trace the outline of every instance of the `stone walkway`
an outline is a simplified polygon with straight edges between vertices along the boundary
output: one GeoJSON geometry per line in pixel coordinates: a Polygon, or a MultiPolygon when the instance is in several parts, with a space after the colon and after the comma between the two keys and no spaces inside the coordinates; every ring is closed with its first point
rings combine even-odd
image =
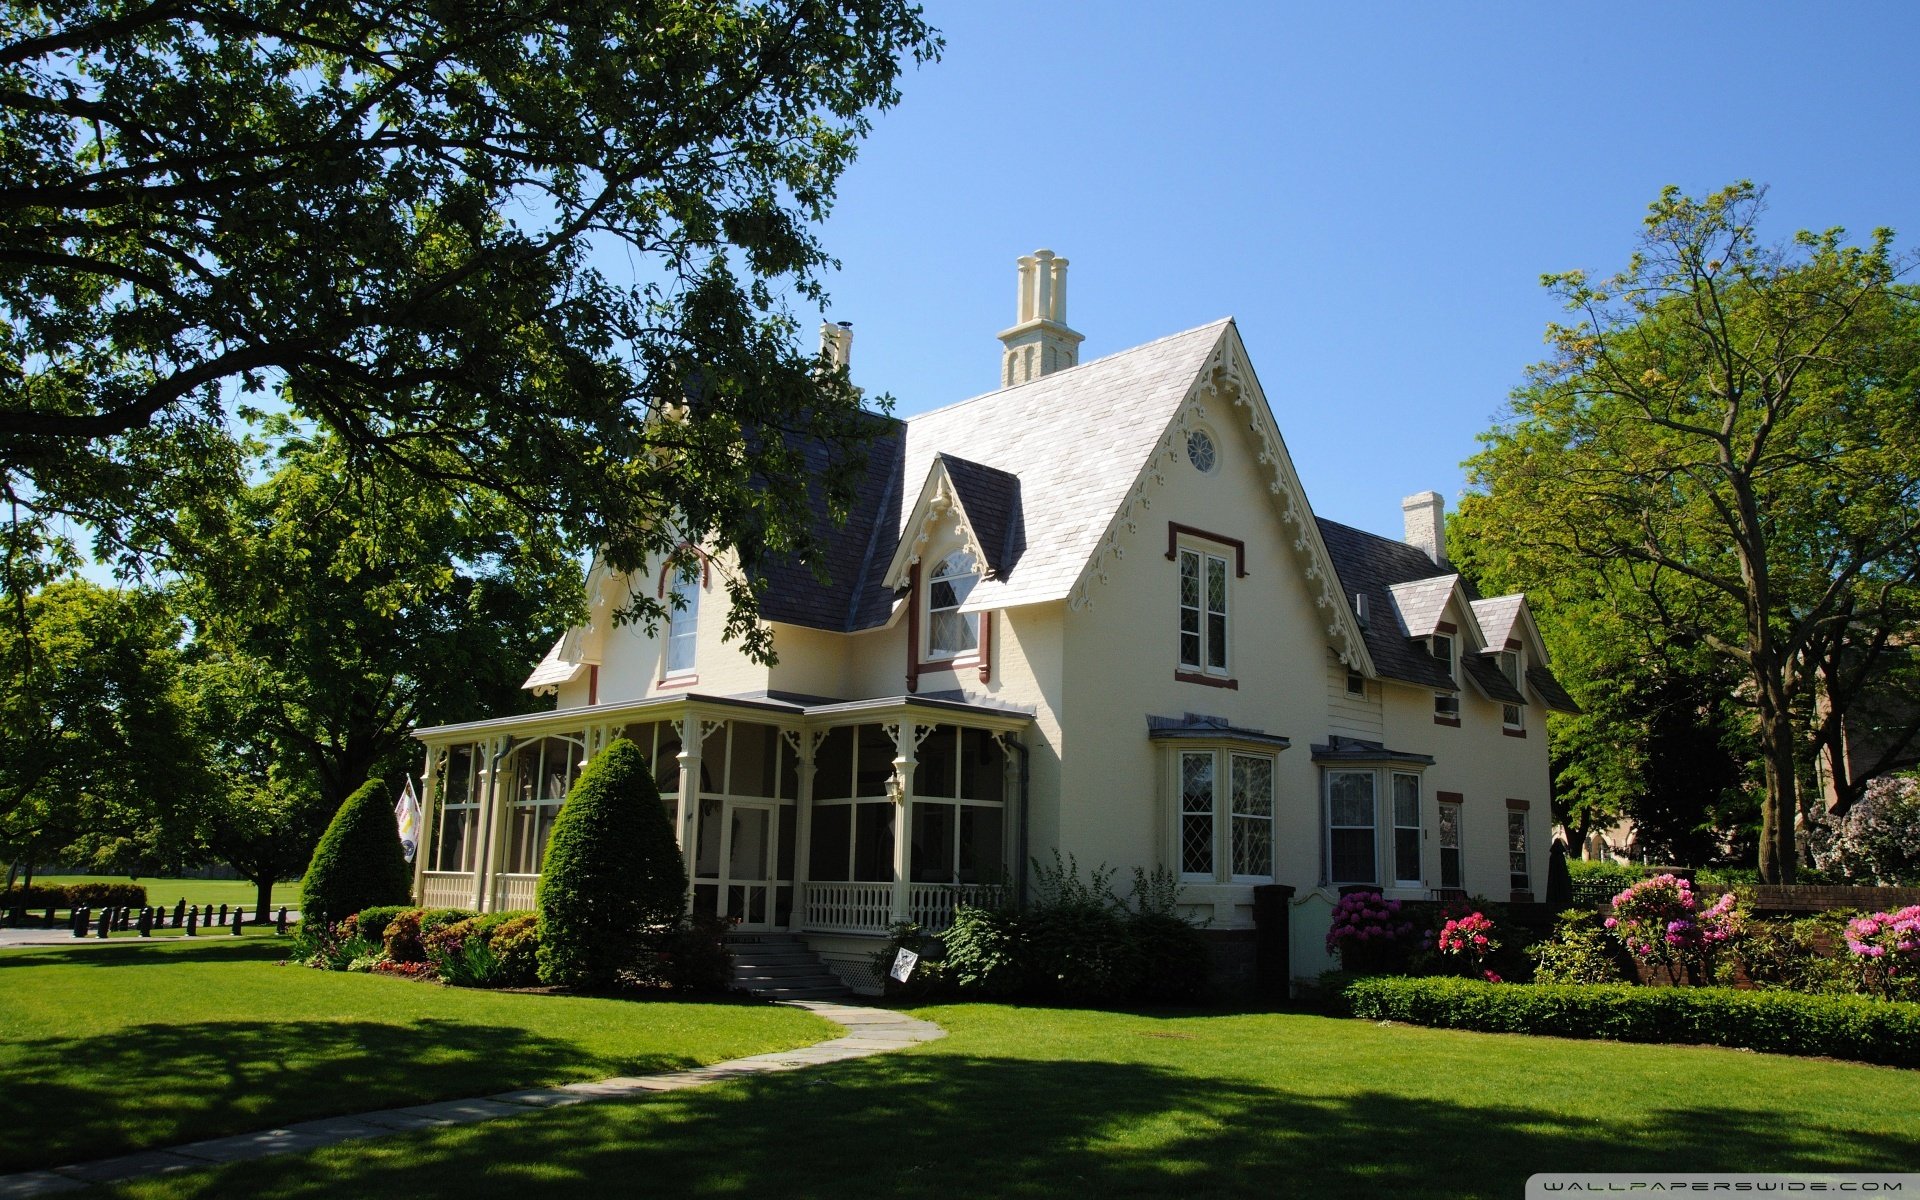
{"type": "Polygon", "coordinates": [[[80,1164],[0,1176],[0,1200],[53,1194],[97,1184],[181,1171],[199,1170],[224,1163],[302,1152],[351,1141],[384,1137],[395,1133],[485,1121],[547,1108],[677,1090],[758,1073],[785,1071],[893,1051],[946,1036],[938,1026],[894,1011],[826,1001],[789,1001],[786,1005],[807,1010],[845,1027],[846,1035],[797,1049],[752,1056],[676,1072],[518,1090],[493,1095],[300,1122],[280,1128],[201,1141],[80,1164]]]}

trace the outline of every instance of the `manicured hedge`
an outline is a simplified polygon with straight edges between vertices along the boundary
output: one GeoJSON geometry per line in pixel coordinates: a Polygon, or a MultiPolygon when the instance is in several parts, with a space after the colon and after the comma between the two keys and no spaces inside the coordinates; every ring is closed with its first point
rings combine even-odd
{"type": "Polygon", "coordinates": [[[369,908],[402,905],[408,903],[413,879],[397,834],[391,801],[386,798],[384,781],[374,777],[346,798],[318,843],[302,883],[302,912],[335,921],[369,908]]]}
{"type": "Polygon", "coordinates": [[[1654,988],[1625,985],[1512,985],[1451,978],[1368,977],[1354,980],[1343,993],[1355,1017],[1469,1030],[1656,1043],[1707,1044],[1794,1055],[1835,1057],[1897,1066],[1920,1067],[1920,1004],[1891,1002],[1858,997],[1710,987],[1654,988]]]}
{"type": "Polygon", "coordinates": [[[35,884],[29,887],[14,886],[0,891],[0,911],[16,908],[25,909],[69,909],[77,907],[117,907],[138,908],[148,906],[147,890],[144,885],[129,883],[103,883],[96,882],[69,885],[51,884],[35,884]]]}

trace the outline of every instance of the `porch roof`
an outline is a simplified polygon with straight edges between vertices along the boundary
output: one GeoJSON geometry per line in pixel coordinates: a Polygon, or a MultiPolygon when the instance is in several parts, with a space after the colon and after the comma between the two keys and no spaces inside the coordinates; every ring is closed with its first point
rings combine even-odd
{"type": "Polygon", "coordinates": [[[951,714],[984,718],[1002,727],[1017,727],[1033,722],[1035,710],[954,691],[847,700],[790,693],[762,692],[721,695],[693,692],[682,692],[621,702],[581,706],[414,729],[413,737],[422,741],[442,741],[452,736],[575,727],[658,715],[687,706],[742,710],[743,714],[780,716],[801,720],[843,721],[847,718],[917,710],[931,714],[951,714]]]}

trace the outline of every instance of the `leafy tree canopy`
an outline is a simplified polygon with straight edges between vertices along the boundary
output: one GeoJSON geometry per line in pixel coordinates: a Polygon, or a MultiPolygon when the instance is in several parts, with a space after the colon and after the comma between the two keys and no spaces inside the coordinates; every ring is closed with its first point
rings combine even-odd
{"type": "Polygon", "coordinates": [[[1651,208],[1639,248],[1621,274],[1602,283],[1575,271],[1544,278],[1574,317],[1548,330],[1555,353],[1515,395],[1507,422],[1482,438],[1486,448],[1468,464],[1479,493],[1467,501],[1500,575],[1535,591],[1573,566],[1599,582],[1623,621],[1697,644],[1739,674],[1733,696],[1748,710],[1764,773],[1760,866],[1767,880],[1792,879],[1800,772],[1814,748],[1831,744],[1851,703],[1885,671],[1886,649],[1912,637],[1920,610],[1920,306],[1883,229],[1862,246],[1847,244],[1842,230],[1799,234],[1788,247],[1768,246],[1755,233],[1764,193],[1745,182],[1698,201],[1669,188],[1651,208]]]}
{"type": "MultiPolygon", "coordinates": [[[[896,104],[902,62],[936,56],[940,40],[906,0],[625,0],[582,3],[223,0],[209,4],[5,0],[0,60],[0,474],[16,543],[49,538],[62,517],[94,530],[106,554],[177,550],[172,513],[241,485],[245,458],[230,428],[235,408],[286,406],[334,435],[351,464],[384,459],[425,478],[486,489],[631,568],[690,539],[739,552],[733,632],[764,654],[767,634],[743,611],[764,553],[809,551],[807,477],[794,438],[850,445],[861,436],[854,392],[797,349],[784,296],[816,301],[828,255],[813,232],[874,113],[896,104]]],[[[658,601],[634,597],[642,616],[660,617],[658,601]]]]}

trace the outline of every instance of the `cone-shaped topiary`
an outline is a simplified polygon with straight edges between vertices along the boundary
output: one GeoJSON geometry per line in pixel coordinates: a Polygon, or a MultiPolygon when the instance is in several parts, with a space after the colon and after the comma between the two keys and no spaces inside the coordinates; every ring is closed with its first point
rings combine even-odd
{"type": "Polygon", "coordinates": [[[328,921],[338,921],[372,906],[409,904],[413,871],[405,860],[392,807],[386,799],[384,781],[375,777],[351,794],[341,806],[319,842],[302,883],[302,911],[304,917],[324,916],[328,921]]]}
{"type": "Polygon", "coordinates": [[[610,985],[619,971],[633,966],[648,931],[676,923],[684,912],[687,876],[674,833],[643,755],[631,741],[619,738],[589,761],[556,818],[543,864],[536,902],[540,918],[539,978],[549,985],[592,988],[610,985]]]}

